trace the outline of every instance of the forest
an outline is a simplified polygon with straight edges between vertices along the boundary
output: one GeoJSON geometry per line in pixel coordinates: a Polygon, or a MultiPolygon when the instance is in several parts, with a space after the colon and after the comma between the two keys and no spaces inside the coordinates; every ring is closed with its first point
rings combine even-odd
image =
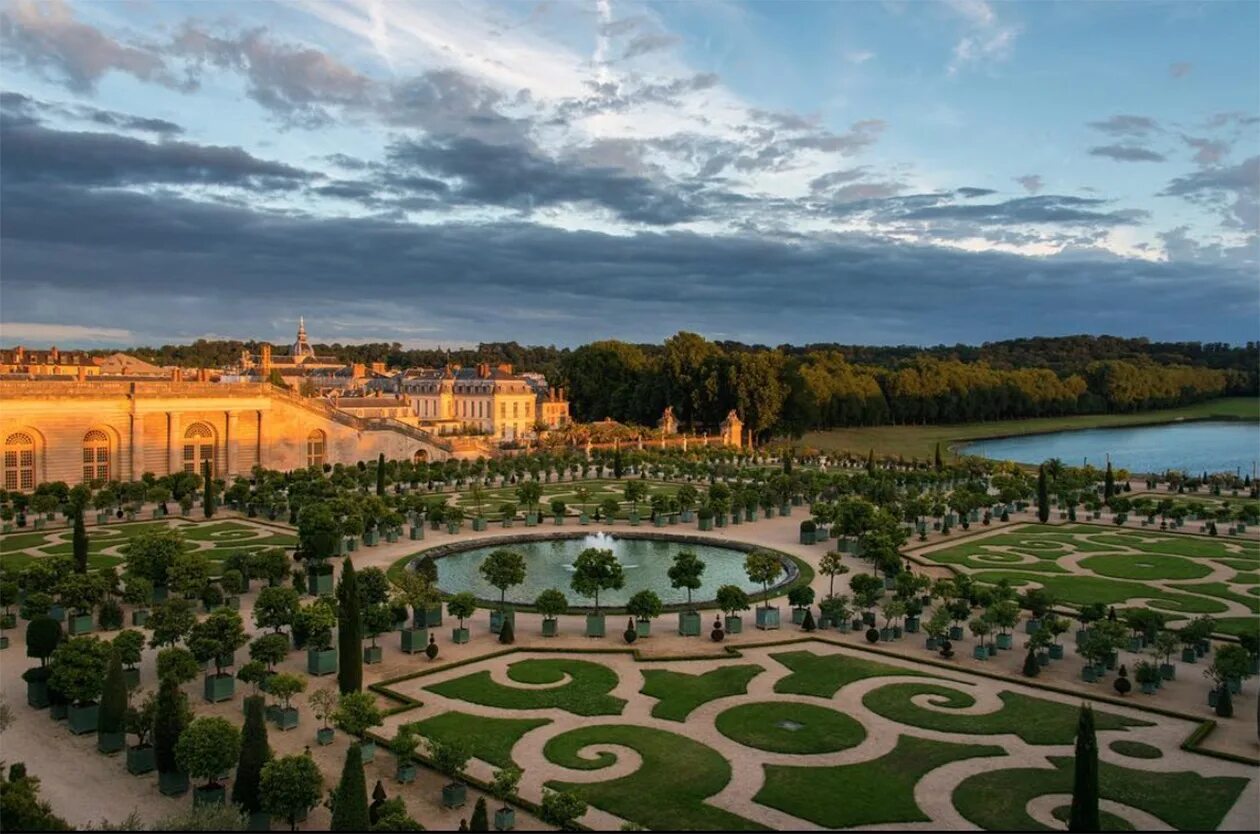
{"type": "MultiPolygon", "coordinates": [[[[710,341],[694,333],[680,332],[658,345],[606,340],[571,349],[496,342],[465,349],[405,349],[398,343],[318,344],[316,350],[353,362],[384,362],[392,368],[510,362],[519,371],[536,371],[567,391],[573,417],[581,422],[606,419],[653,426],[667,404],[687,427],[713,427],[734,407],[761,439],[778,434],[799,435],[808,430],[861,425],[948,423],[1092,413],[1131,412],[1189,404],[1223,396],[1244,396],[1260,394],[1260,344],[1168,343],[1103,336],[1018,339],[975,346],[895,347],[824,344],[773,347],[710,341]]],[[[129,352],[154,363],[221,368],[236,363],[242,350],[257,351],[259,342],[198,341],[190,345],[141,348],[129,352]]]]}

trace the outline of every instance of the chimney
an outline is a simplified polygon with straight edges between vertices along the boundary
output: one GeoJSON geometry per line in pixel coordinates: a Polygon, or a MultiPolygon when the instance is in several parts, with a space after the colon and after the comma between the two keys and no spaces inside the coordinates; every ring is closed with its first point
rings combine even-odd
{"type": "Polygon", "coordinates": [[[360,379],[365,377],[365,365],[362,363],[352,363],[352,377],[355,379],[360,379]]]}
{"type": "Polygon", "coordinates": [[[203,367],[198,369],[198,376],[197,378],[199,382],[208,382],[210,378],[209,375],[209,370],[203,367]]]}
{"type": "Polygon", "coordinates": [[[489,365],[486,363],[479,363],[476,369],[478,378],[486,379],[489,375],[489,365]]]}
{"type": "Polygon", "coordinates": [[[509,363],[503,363],[498,365],[498,370],[503,373],[509,375],[513,375],[513,365],[509,363]]]}
{"type": "Polygon", "coordinates": [[[370,367],[373,372],[383,374],[387,372],[386,363],[384,362],[373,362],[370,367]]]}
{"type": "Polygon", "coordinates": [[[59,358],[60,354],[58,350],[55,345],[50,347],[49,353],[50,359],[50,364],[55,364],[59,363],[59,358]]]}
{"type": "Polygon", "coordinates": [[[15,363],[21,363],[24,358],[24,349],[22,345],[17,345],[14,350],[15,363]]]}
{"type": "Polygon", "coordinates": [[[171,382],[181,382],[181,372],[180,368],[176,367],[171,369],[171,382]]]}
{"type": "Polygon", "coordinates": [[[260,348],[261,352],[260,358],[262,367],[262,374],[265,378],[270,376],[272,361],[272,346],[268,343],[263,343],[260,348]]]}
{"type": "Polygon", "coordinates": [[[87,369],[85,365],[79,365],[77,371],[77,377],[79,381],[86,381],[87,377],[87,369]]]}

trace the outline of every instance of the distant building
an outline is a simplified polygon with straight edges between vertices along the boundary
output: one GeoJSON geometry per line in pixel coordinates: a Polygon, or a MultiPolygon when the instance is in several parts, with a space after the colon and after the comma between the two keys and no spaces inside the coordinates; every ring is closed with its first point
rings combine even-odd
{"type": "Polygon", "coordinates": [[[304,388],[320,394],[358,390],[377,382],[391,379],[383,363],[347,363],[333,355],[317,354],[307,335],[302,317],[299,321],[295,342],[289,346],[287,354],[276,354],[270,344],[264,343],[256,355],[243,350],[238,367],[225,369],[223,376],[224,382],[265,382],[279,380],[291,389],[300,391],[304,388]]]}
{"type": "Polygon", "coordinates": [[[493,366],[484,363],[470,369],[452,365],[439,369],[411,369],[400,374],[397,386],[399,393],[409,400],[419,424],[440,434],[469,432],[487,435],[503,443],[535,437],[537,425],[553,430],[569,422],[568,404],[561,389],[550,388],[543,377],[537,374],[515,374],[510,364],[493,366]]]}
{"type": "Polygon", "coordinates": [[[101,374],[101,366],[96,358],[83,351],[60,351],[54,345],[47,350],[29,350],[20,345],[12,349],[0,350],[0,374],[11,375],[73,377],[97,376],[101,374]]]}

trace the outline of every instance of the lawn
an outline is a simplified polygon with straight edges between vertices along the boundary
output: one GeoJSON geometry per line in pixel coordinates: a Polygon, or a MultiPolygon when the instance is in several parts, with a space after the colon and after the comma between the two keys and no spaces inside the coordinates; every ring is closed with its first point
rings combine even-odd
{"type": "Polygon", "coordinates": [[[731,768],[726,759],[712,749],[685,736],[647,727],[628,725],[596,725],[569,731],[549,740],[544,748],[544,756],[549,762],[572,769],[593,770],[609,767],[617,760],[614,752],[602,751],[592,755],[583,750],[611,744],[634,749],[642,759],[640,767],[631,774],[604,782],[588,783],[549,782],[548,787],[572,792],[591,805],[650,829],[661,830],[762,830],[761,826],[739,816],[707,804],[705,800],[722,790],[731,779],[731,768]]]}
{"type": "Polygon", "coordinates": [[[1101,576],[1144,581],[1153,580],[1180,580],[1201,578],[1210,575],[1212,567],[1182,557],[1159,554],[1107,554],[1086,557],[1078,562],[1079,566],[1101,576]]]}
{"type": "Polygon", "coordinates": [[[838,828],[931,821],[914,800],[915,786],[926,773],[950,762],[979,757],[1006,756],[1002,747],[958,744],[903,736],[899,736],[895,749],[873,761],[826,767],[765,765],[765,783],[753,800],[826,828],[838,828]]]}
{"type": "Polygon", "coordinates": [[[408,725],[427,738],[439,742],[460,741],[467,744],[473,756],[499,769],[517,765],[511,758],[511,751],[516,744],[527,732],[550,723],[549,719],[510,719],[479,716],[457,711],[451,711],[408,725]]]}
{"type": "Polygon", "coordinates": [[[740,744],[766,752],[797,754],[819,754],[835,752],[857,746],[866,738],[866,731],[859,722],[844,713],[820,706],[790,702],[760,702],[734,706],[716,716],[715,727],[723,735],[740,744]]]}
{"type": "Polygon", "coordinates": [[[644,684],[640,693],[659,700],[650,713],[653,717],[681,722],[697,707],[712,700],[746,693],[748,683],[764,669],[756,665],[732,665],[695,675],[665,670],[643,670],[644,684]]]}
{"type": "Polygon", "coordinates": [[[865,678],[891,676],[925,676],[924,673],[875,661],[838,654],[819,655],[808,651],[796,651],[770,655],[774,660],[792,670],[792,674],[785,676],[775,683],[774,689],[776,693],[809,695],[824,698],[830,698],[845,685],[865,678]]]}
{"type": "Polygon", "coordinates": [[[995,584],[1005,578],[1017,588],[1031,580],[1043,586],[1058,601],[1067,605],[1080,606],[1096,603],[1107,605],[1122,604],[1131,599],[1152,599],[1152,607],[1171,612],[1198,614],[1213,614],[1227,611],[1225,606],[1207,597],[1167,592],[1157,586],[1122,580],[1078,575],[1051,575],[1024,573],[1013,571],[982,571],[972,575],[977,582],[995,584]]]}
{"type": "Polygon", "coordinates": [[[507,674],[511,680],[526,684],[558,684],[547,688],[520,688],[504,686],[492,680],[487,670],[429,686],[429,690],[445,697],[498,708],[526,710],[554,708],[585,716],[621,714],[625,700],[607,695],[618,683],[616,672],[601,664],[571,659],[529,659],[510,664],[507,674]]]}
{"type": "Polygon", "coordinates": [[[1160,749],[1151,745],[1136,741],[1120,739],[1111,742],[1108,746],[1112,751],[1132,758],[1147,759],[1155,759],[1162,758],[1163,754],[1160,749]]]}
{"type": "Polygon", "coordinates": [[[1254,613],[1260,613],[1260,599],[1236,593],[1225,583],[1213,582],[1209,583],[1175,583],[1171,586],[1195,593],[1236,602],[1248,608],[1254,613]]]}

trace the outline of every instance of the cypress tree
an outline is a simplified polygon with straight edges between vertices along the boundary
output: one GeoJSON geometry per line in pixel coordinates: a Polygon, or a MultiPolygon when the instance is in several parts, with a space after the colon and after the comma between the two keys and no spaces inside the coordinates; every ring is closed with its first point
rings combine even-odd
{"type": "Polygon", "coordinates": [[[468,828],[469,832],[489,832],[489,827],[488,814],[484,796],[478,798],[468,828]]]}
{"type": "Polygon", "coordinates": [[[385,490],[385,457],[383,452],[378,455],[376,478],[376,494],[383,497],[385,490]]]}
{"type": "Polygon", "coordinates": [[[372,794],[372,801],[369,807],[369,816],[370,822],[374,827],[379,820],[380,807],[384,804],[388,797],[381,781],[377,779],[372,794]]]}
{"type": "Polygon", "coordinates": [[[212,476],[210,460],[203,461],[202,473],[204,490],[204,497],[203,501],[204,513],[206,518],[212,518],[216,508],[216,501],[212,476]]]}
{"type": "Polygon", "coordinates": [[[88,570],[88,539],[85,528],[83,507],[79,505],[75,507],[73,526],[73,538],[72,548],[75,573],[86,574],[88,570]]]}
{"type": "Polygon", "coordinates": [[[1106,467],[1104,479],[1104,503],[1110,505],[1110,499],[1114,496],[1116,491],[1115,486],[1115,480],[1112,465],[1108,459],[1106,467]]]}
{"type": "Polygon", "coordinates": [[[332,820],[330,830],[335,831],[352,831],[361,832],[369,830],[371,825],[369,817],[367,792],[360,747],[358,743],[352,743],[348,747],[342,774],[334,795],[332,820]]]}
{"type": "Polygon", "coordinates": [[[171,675],[161,679],[158,694],[153,735],[156,767],[159,773],[175,773],[180,772],[175,757],[175,746],[185,727],[187,716],[186,695],[180,690],[178,680],[171,675]]]}
{"type": "Polygon", "coordinates": [[[1068,826],[1068,830],[1074,832],[1096,832],[1101,830],[1099,813],[1098,752],[1093,713],[1089,706],[1083,704],[1079,716],[1075,750],[1073,795],[1068,826]]]}
{"type": "Polygon", "coordinates": [[[1048,488],[1047,477],[1044,464],[1039,467],[1037,486],[1038,517],[1040,522],[1045,523],[1049,520],[1050,512],[1048,488]]]}
{"type": "Polygon", "coordinates": [[[505,618],[500,629],[499,640],[500,644],[510,644],[514,643],[514,627],[511,619],[505,618]]]}
{"type": "Polygon", "coordinates": [[[272,752],[269,746],[264,710],[264,696],[254,694],[244,700],[245,718],[242,735],[242,746],[230,799],[247,814],[252,815],[262,811],[260,784],[262,767],[272,760],[272,752]]]}
{"type": "Polygon", "coordinates": [[[362,687],[362,621],[357,576],[350,558],[346,557],[343,561],[342,571],[337,590],[338,604],[338,684],[341,694],[360,691],[362,687]]]}
{"type": "Polygon", "coordinates": [[[1038,676],[1040,672],[1040,666],[1035,655],[1034,649],[1030,646],[1024,661],[1022,672],[1025,676],[1032,677],[1038,676]]]}
{"type": "Polygon", "coordinates": [[[934,468],[939,472],[943,467],[940,443],[938,441],[935,445],[934,458],[934,468]]]}
{"type": "Polygon", "coordinates": [[[110,658],[99,704],[98,723],[98,749],[104,752],[115,752],[118,748],[114,745],[111,750],[108,741],[116,743],[119,735],[125,732],[125,722],[127,706],[127,691],[119,650],[113,646],[110,653],[110,658]]]}
{"type": "Polygon", "coordinates": [[[866,466],[868,474],[874,474],[875,470],[875,460],[873,448],[868,451],[868,458],[866,466]]]}
{"type": "Polygon", "coordinates": [[[1234,713],[1231,691],[1229,685],[1226,683],[1220,686],[1215,712],[1218,717],[1232,717],[1234,713]]]}

